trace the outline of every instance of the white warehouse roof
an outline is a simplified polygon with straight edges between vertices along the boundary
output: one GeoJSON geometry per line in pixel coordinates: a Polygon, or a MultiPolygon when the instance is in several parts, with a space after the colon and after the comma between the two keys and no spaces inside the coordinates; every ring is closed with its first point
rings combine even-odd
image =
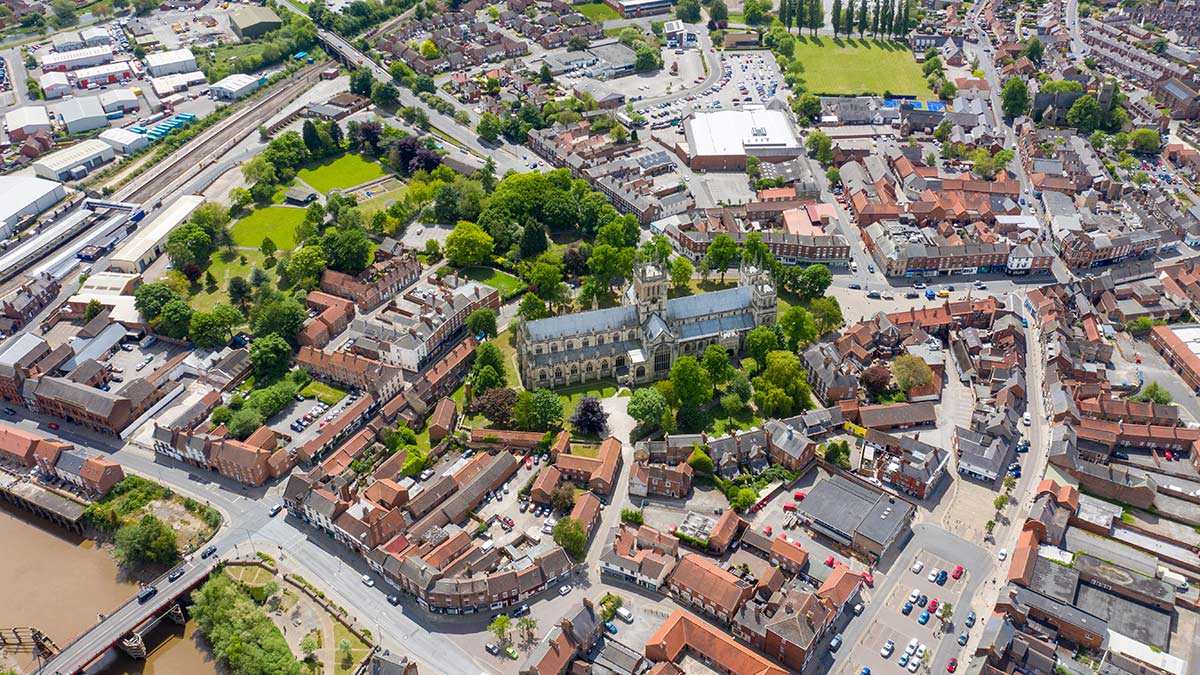
{"type": "Polygon", "coordinates": [[[149,69],[154,69],[176,64],[181,63],[190,63],[194,61],[194,55],[189,49],[184,48],[169,51],[149,53],[146,57],[147,65],[149,69]]]}
{"type": "Polygon", "coordinates": [[[0,176],[0,226],[15,221],[15,217],[43,211],[49,206],[50,197],[57,201],[65,197],[65,190],[60,183],[35,177],[22,175],[12,175],[8,176],[0,176]]]}
{"type": "Polygon", "coordinates": [[[690,153],[694,156],[733,156],[753,154],[755,149],[800,149],[801,145],[783,112],[755,106],[746,109],[699,112],[685,122],[690,153]]]}
{"type": "Polygon", "coordinates": [[[45,90],[53,86],[71,86],[67,74],[60,71],[50,71],[43,74],[39,79],[39,83],[43,90],[45,90]]]}
{"type": "Polygon", "coordinates": [[[56,110],[62,117],[64,124],[70,124],[71,122],[98,117],[103,118],[105,114],[102,106],[97,97],[86,96],[74,98],[63,102],[57,105],[56,110]]]}
{"type": "Polygon", "coordinates": [[[98,136],[99,139],[109,144],[115,149],[123,152],[130,151],[135,151],[149,143],[145,136],[133,132],[126,128],[114,127],[101,132],[98,136]]]}
{"type": "Polygon", "coordinates": [[[39,157],[35,163],[46,167],[55,173],[59,173],[98,157],[106,157],[110,158],[114,155],[112,148],[105,142],[95,139],[88,139],[70,147],[39,157]]]}
{"type": "Polygon", "coordinates": [[[161,254],[157,249],[162,246],[170,232],[188,219],[194,210],[200,206],[205,200],[203,196],[193,195],[182,195],[151,219],[149,223],[139,228],[137,232],[115,252],[110,260],[110,265],[113,270],[129,273],[140,273],[144,269],[143,265],[151,262],[161,254]]]}
{"type": "Polygon", "coordinates": [[[55,67],[63,63],[73,63],[79,60],[88,60],[106,57],[110,60],[113,54],[111,46],[97,46],[64,52],[59,52],[48,54],[41,61],[43,68],[50,67],[55,67]]]}
{"type": "Polygon", "coordinates": [[[248,86],[253,86],[258,84],[260,78],[241,73],[235,73],[224,78],[212,85],[213,88],[221,89],[229,91],[238,91],[248,86]]]}
{"type": "Polygon", "coordinates": [[[9,111],[7,114],[5,120],[9,130],[41,126],[48,128],[50,127],[50,120],[46,108],[42,106],[25,106],[9,111]]]}

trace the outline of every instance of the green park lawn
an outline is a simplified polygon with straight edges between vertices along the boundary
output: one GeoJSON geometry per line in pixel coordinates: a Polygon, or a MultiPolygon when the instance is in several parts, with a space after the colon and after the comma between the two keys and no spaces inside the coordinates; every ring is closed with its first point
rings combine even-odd
{"type": "Polygon", "coordinates": [[[356,672],[358,664],[366,657],[369,650],[368,646],[348,629],[339,621],[333,620],[334,632],[334,675],[349,675],[356,672]],[[351,646],[349,658],[337,647],[344,640],[348,640],[351,646]]]}
{"type": "Polygon", "coordinates": [[[356,154],[348,153],[338,157],[311,164],[298,172],[297,177],[319,192],[325,194],[334,189],[347,189],[387,175],[386,170],[376,162],[369,161],[356,154]]]}
{"type": "Polygon", "coordinates": [[[229,279],[235,276],[240,276],[248,280],[252,267],[256,266],[264,270],[275,284],[278,280],[278,276],[274,269],[268,269],[263,265],[264,257],[259,250],[241,249],[230,252],[222,249],[213,254],[207,271],[215,277],[217,284],[216,292],[210,293],[205,290],[201,279],[200,290],[189,298],[189,303],[192,308],[199,311],[210,311],[219,303],[229,303],[227,288],[229,279]],[[244,264],[240,261],[243,257],[247,260],[244,264]]]}
{"type": "Polygon", "coordinates": [[[332,407],[346,396],[346,392],[316,380],[313,380],[298,393],[303,396],[316,398],[322,402],[332,407]]]}
{"type": "Polygon", "coordinates": [[[369,197],[359,193],[358,203],[365,221],[369,220],[376,212],[386,210],[391,203],[402,200],[407,190],[405,184],[397,179],[392,179],[373,187],[369,197]]]}
{"type": "Polygon", "coordinates": [[[621,18],[617,12],[605,3],[601,2],[594,2],[575,6],[574,9],[585,16],[590,20],[596,23],[602,23],[609,20],[616,20],[621,18]]]}
{"type": "Polygon", "coordinates": [[[921,100],[935,100],[934,94],[929,89],[920,68],[909,50],[898,43],[840,38],[818,37],[799,37],[795,44],[794,56],[804,65],[803,77],[808,90],[815,94],[848,95],[891,93],[916,96],[921,100]]]}
{"type": "Polygon", "coordinates": [[[498,289],[503,297],[507,297],[511,293],[521,290],[527,285],[516,277],[505,272],[493,268],[483,267],[467,267],[459,271],[460,275],[498,289]]]}
{"type": "Polygon", "coordinates": [[[260,248],[264,238],[269,237],[280,251],[291,251],[297,244],[295,235],[297,226],[303,221],[306,213],[305,209],[279,206],[273,206],[255,210],[231,226],[231,233],[236,245],[243,247],[256,249],[260,248]]]}

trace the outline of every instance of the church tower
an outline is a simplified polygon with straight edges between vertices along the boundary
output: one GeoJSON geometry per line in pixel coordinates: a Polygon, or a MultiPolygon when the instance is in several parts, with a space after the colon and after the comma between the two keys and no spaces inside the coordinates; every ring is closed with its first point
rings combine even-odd
{"type": "Polygon", "coordinates": [[[657,263],[639,261],[634,274],[633,288],[639,315],[639,321],[644,322],[655,313],[664,313],[668,286],[668,278],[664,269],[657,263]]]}
{"type": "Polygon", "coordinates": [[[775,288],[774,281],[766,270],[754,263],[743,263],[739,268],[739,286],[750,286],[752,294],[751,304],[756,326],[772,326],[776,323],[777,313],[777,292],[775,288]]]}

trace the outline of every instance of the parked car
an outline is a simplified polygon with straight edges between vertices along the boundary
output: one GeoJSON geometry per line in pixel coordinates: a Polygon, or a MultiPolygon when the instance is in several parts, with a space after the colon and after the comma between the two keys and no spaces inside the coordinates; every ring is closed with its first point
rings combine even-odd
{"type": "Polygon", "coordinates": [[[500,651],[499,646],[493,643],[487,643],[485,647],[486,651],[493,655],[499,655],[500,651]]]}
{"type": "Polygon", "coordinates": [[[968,613],[965,619],[965,624],[968,628],[973,627],[976,622],[976,616],[974,610],[968,613]]]}
{"type": "Polygon", "coordinates": [[[269,515],[272,517],[276,516],[283,508],[281,504],[276,504],[270,508],[269,515]]]}
{"type": "Polygon", "coordinates": [[[961,646],[965,646],[968,640],[968,633],[964,631],[964,632],[959,635],[957,639],[957,643],[961,646]]]}
{"type": "Polygon", "coordinates": [[[914,574],[918,574],[922,571],[923,567],[923,562],[919,560],[915,560],[912,566],[911,570],[914,574]]]}
{"type": "Polygon", "coordinates": [[[923,594],[917,599],[917,605],[923,608],[927,606],[928,602],[928,596],[923,594]]]}
{"type": "Polygon", "coordinates": [[[570,593],[573,587],[569,584],[559,587],[559,595],[564,596],[570,593]]]}
{"type": "Polygon", "coordinates": [[[930,613],[927,609],[921,613],[918,619],[919,624],[923,625],[927,624],[930,618],[930,613]]]}
{"type": "Polygon", "coordinates": [[[400,605],[401,600],[398,595],[393,594],[387,596],[387,600],[391,605],[396,606],[400,605]]]}
{"type": "Polygon", "coordinates": [[[610,633],[615,635],[617,632],[617,627],[613,622],[609,621],[604,623],[604,627],[606,631],[610,633]]]}
{"type": "Polygon", "coordinates": [[[894,650],[895,645],[892,639],[888,639],[882,647],[880,651],[880,655],[885,658],[890,657],[894,650]]]}
{"type": "Polygon", "coordinates": [[[835,652],[839,650],[842,644],[843,640],[841,634],[836,634],[832,639],[830,643],[830,651],[835,652]]]}
{"type": "Polygon", "coordinates": [[[962,577],[964,570],[961,565],[956,565],[956,566],[952,574],[953,579],[958,579],[962,577]]]}
{"type": "Polygon", "coordinates": [[[368,575],[364,574],[361,578],[363,585],[370,587],[374,587],[374,582],[372,578],[368,575]]]}
{"type": "Polygon", "coordinates": [[[927,577],[927,581],[931,583],[935,583],[940,571],[935,567],[930,569],[932,570],[927,577]]]}
{"type": "Polygon", "coordinates": [[[936,612],[939,605],[939,601],[935,598],[930,600],[927,607],[928,611],[932,612],[936,612]]]}
{"type": "Polygon", "coordinates": [[[913,603],[907,601],[902,608],[902,614],[906,616],[910,615],[912,611],[913,607],[913,603]]]}
{"type": "Polygon", "coordinates": [[[948,575],[947,571],[941,570],[938,575],[936,581],[937,585],[943,585],[947,582],[948,575]]]}

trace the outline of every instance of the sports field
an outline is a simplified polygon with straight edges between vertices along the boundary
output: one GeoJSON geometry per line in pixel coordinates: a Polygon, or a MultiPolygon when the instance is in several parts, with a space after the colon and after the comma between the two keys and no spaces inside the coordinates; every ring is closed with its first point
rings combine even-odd
{"type": "Polygon", "coordinates": [[[608,20],[616,20],[622,18],[613,8],[602,2],[593,2],[588,4],[575,5],[574,9],[595,23],[601,24],[608,20]]]}
{"type": "Polygon", "coordinates": [[[920,100],[935,100],[911,51],[899,44],[880,41],[822,37],[806,37],[796,39],[794,55],[804,66],[803,77],[809,91],[815,94],[845,95],[870,94],[881,95],[885,93],[917,96],[920,100]]]}
{"type": "Polygon", "coordinates": [[[386,175],[385,169],[379,163],[366,160],[356,154],[348,153],[338,157],[313,164],[299,171],[297,177],[322,194],[327,194],[330,190],[350,188],[386,175]]]}
{"type": "Polygon", "coordinates": [[[296,228],[304,219],[307,210],[299,208],[278,206],[257,209],[231,226],[231,233],[236,245],[256,249],[260,248],[264,238],[269,237],[280,251],[288,251],[296,247],[295,234],[296,228]]]}

